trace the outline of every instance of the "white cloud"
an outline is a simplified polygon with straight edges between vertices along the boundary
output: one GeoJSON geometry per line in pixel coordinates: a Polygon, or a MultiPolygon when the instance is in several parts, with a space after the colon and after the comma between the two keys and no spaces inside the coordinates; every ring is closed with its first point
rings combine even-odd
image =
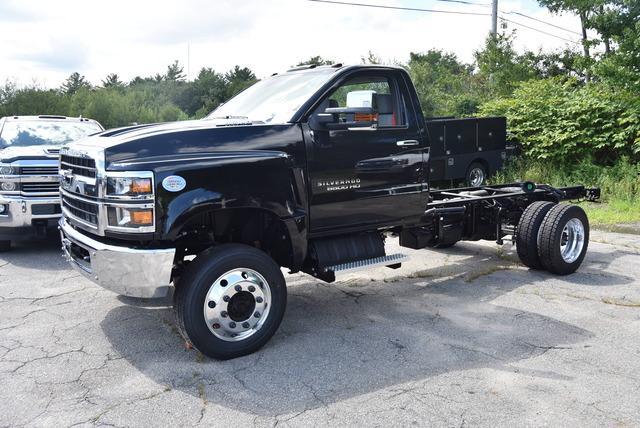
{"type": "MultiPolygon", "coordinates": [[[[97,2],[70,0],[21,2],[2,0],[0,34],[0,81],[10,78],[25,84],[35,79],[45,86],[55,87],[72,72],[78,71],[97,84],[107,73],[116,72],[124,79],[163,72],[168,64],[177,59],[187,66],[189,44],[189,69],[192,78],[204,65],[223,72],[237,64],[251,67],[260,77],[284,69],[315,54],[349,63],[358,62],[370,50],[387,61],[406,61],[410,52],[438,48],[455,52],[462,60],[471,61],[473,52],[482,45],[490,26],[490,17],[419,13],[312,3],[304,0],[232,0],[134,1],[116,0],[97,2]]],[[[533,0],[501,0],[500,10],[515,10],[570,28],[579,29],[576,17],[551,15],[534,4],[533,0]]],[[[518,29],[517,47],[553,49],[563,47],[566,42],[526,29],[518,29]]],[[[368,0],[369,3],[454,10],[490,11],[484,7],[459,6],[413,0],[368,0]]],[[[513,20],[574,39],[579,37],[520,17],[510,16],[513,20]]]]}

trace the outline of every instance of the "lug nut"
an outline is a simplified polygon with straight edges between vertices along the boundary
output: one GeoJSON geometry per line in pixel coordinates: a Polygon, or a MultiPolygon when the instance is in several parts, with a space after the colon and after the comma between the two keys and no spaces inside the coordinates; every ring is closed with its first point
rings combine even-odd
{"type": "Polygon", "coordinates": [[[223,300],[224,302],[228,302],[230,299],[230,297],[226,295],[224,297],[223,295],[223,300]]]}
{"type": "Polygon", "coordinates": [[[254,292],[256,290],[254,286],[249,286],[248,289],[250,292],[254,292]]]}
{"type": "Polygon", "coordinates": [[[234,322],[230,322],[229,325],[230,328],[234,328],[236,327],[236,323],[234,322]]]}
{"type": "Polygon", "coordinates": [[[259,312],[255,312],[254,315],[255,318],[260,318],[261,314],[259,312]]]}
{"type": "Polygon", "coordinates": [[[220,315],[222,316],[220,317],[226,318],[228,315],[226,311],[222,311],[220,315]]]}
{"type": "Polygon", "coordinates": [[[242,325],[243,328],[249,328],[250,326],[251,325],[247,322],[244,322],[242,325]]]}
{"type": "Polygon", "coordinates": [[[236,291],[238,292],[242,291],[242,287],[240,285],[236,285],[235,288],[236,291]]]}
{"type": "Polygon", "coordinates": [[[214,309],[216,305],[215,301],[209,301],[208,303],[208,307],[213,309],[213,307],[214,309]]]}
{"type": "Polygon", "coordinates": [[[256,296],[256,301],[257,303],[261,303],[263,302],[263,298],[259,296],[257,298],[256,296]]]}

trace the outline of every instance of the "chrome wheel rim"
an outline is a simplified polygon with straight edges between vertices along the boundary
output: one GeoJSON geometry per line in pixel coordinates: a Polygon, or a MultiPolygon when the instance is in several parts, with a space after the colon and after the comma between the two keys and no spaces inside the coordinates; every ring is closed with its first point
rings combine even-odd
{"type": "Polygon", "coordinates": [[[476,167],[470,171],[469,176],[469,181],[471,186],[481,186],[484,181],[484,172],[482,168],[476,167]]]}
{"type": "Polygon", "coordinates": [[[584,246],[585,233],[584,226],[580,220],[574,217],[573,219],[569,220],[563,229],[561,238],[560,247],[561,256],[566,263],[573,263],[578,259],[584,246]]]}
{"type": "Polygon", "coordinates": [[[227,272],[216,279],[209,289],[206,295],[203,308],[205,321],[212,334],[218,338],[227,341],[242,341],[252,336],[262,328],[269,315],[271,296],[269,285],[262,275],[252,269],[244,268],[238,268],[227,272]]]}

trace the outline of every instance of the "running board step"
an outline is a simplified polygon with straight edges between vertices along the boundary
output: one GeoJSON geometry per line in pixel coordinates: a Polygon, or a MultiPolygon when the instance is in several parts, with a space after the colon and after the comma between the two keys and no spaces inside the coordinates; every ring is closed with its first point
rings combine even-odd
{"type": "Polygon", "coordinates": [[[395,254],[356,261],[329,266],[324,269],[328,272],[339,273],[344,273],[379,266],[387,266],[391,268],[399,268],[402,262],[408,260],[408,256],[399,253],[395,254]]]}

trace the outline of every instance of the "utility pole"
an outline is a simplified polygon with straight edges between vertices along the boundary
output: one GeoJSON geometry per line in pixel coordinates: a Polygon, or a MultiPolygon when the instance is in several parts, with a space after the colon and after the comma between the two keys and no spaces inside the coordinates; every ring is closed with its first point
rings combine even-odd
{"type": "Polygon", "coordinates": [[[497,35],[497,31],[498,13],[498,0],[492,0],[492,20],[491,35],[494,37],[498,36],[497,35]]]}

